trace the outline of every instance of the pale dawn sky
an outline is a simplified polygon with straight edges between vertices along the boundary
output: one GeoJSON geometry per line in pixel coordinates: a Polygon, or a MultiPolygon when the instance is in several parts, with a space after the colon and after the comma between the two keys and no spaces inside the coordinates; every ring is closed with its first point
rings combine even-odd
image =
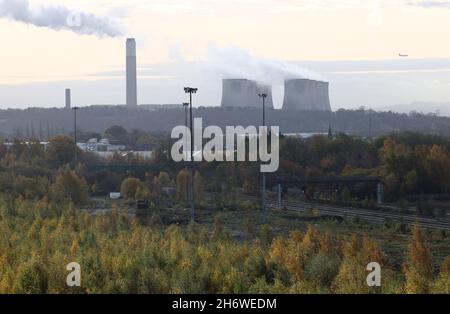
{"type": "MultiPolygon", "coordinates": [[[[333,108],[366,106],[377,108],[418,101],[450,102],[450,1],[388,0],[47,0],[0,0],[0,34],[2,41],[0,52],[0,107],[58,106],[63,104],[63,87],[71,87],[74,91],[74,100],[81,105],[124,103],[125,37],[136,37],[138,48],[139,82],[139,103],[178,103],[184,101],[181,87],[185,84],[197,84],[201,89],[197,99],[198,105],[219,105],[221,91],[220,80],[226,75],[225,70],[234,69],[240,74],[254,71],[257,66],[279,62],[313,71],[330,81],[333,108]],[[83,12],[81,23],[87,23],[71,31],[61,18],[68,12],[83,12]],[[398,54],[408,54],[409,58],[401,58],[398,54]],[[253,63],[248,69],[245,62],[253,63]]],[[[266,78],[273,83],[276,99],[282,92],[282,76],[266,78]]]]}

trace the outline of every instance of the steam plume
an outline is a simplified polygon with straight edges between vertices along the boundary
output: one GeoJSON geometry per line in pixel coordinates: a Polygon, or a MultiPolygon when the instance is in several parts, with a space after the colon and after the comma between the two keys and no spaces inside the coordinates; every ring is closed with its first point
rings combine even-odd
{"type": "Polygon", "coordinates": [[[303,78],[321,81],[328,81],[321,74],[301,67],[297,65],[282,61],[252,56],[248,51],[234,47],[219,48],[213,45],[208,48],[208,60],[207,65],[209,69],[220,73],[225,78],[245,78],[268,83],[280,83],[286,79],[299,79],[303,78]]]}
{"type": "Polygon", "coordinates": [[[79,34],[92,35],[103,37],[112,37],[121,36],[121,29],[109,19],[105,17],[101,17],[94,14],[74,11],[62,6],[50,6],[32,7],[28,0],[0,0],[0,17],[8,18],[12,20],[40,27],[45,27],[57,30],[69,30],[79,34]]]}

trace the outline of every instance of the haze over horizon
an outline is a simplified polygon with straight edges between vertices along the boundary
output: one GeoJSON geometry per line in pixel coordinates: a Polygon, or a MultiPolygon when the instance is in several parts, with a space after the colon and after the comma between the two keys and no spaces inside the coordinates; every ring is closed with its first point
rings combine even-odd
{"type": "MultiPolygon", "coordinates": [[[[330,81],[332,109],[363,107],[378,109],[417,102],[450,104],[450,44],[446,40],[450,27],[450,1],[328,0],[324,1],[298,0],[277,1],[273,0],[210,1],[196,0],[151,1],[85,0],[0,0],[0,33],[4,44],[0,60],[0,108],[51,107],[64,105],[64,88],[73,88],[73,104],[81,105],[102,104],[121,104],[125,102],[125,37],[137,38],[139,83],[138,102],[144,104],[181,103],[185,97],[181,87],[191,84],[199,87],[200,91],[195,100],[197,106],[219,106],[221,94],[221,78],[229,76],[243,76],[270,81],[274,86],[275,107],[280,108],[283,93],[282,78],[289,73],[304,73],[321,76],[330,81]],[[79,26],[67,25],[64,17],[72,12],[78,12],[81,18],[79,26]],[[408,54],[411,58],[400,58],[398,54],[408,54]]],[[[432,112],[437,109],[430,105],[422,110],[432,112]]]]}

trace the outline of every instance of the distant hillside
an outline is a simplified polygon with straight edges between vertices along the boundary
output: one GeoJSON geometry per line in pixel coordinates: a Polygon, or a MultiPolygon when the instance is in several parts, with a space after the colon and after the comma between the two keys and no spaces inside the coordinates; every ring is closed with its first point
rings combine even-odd
{"type": "Polygon", "coordinates": [[[413,102],[415,103],[395,105],[381,108],[380,110],[387,111],[391,111],[401,113],[409,113],[413,111],[421,113],[426,112],[430,112],[441,116],[445,116],[450,117],[450,103],[438,102],[413,102]],[[426,108],[426,110],[423,109],[426,108]]]}
{"type": "MultiPolygon", "coordinates": [[[[327,132],[330,124],[335,132],[343,132],[363,136],[369,136],[369,121],[372,120],[372,135],[376,136],[398,131],[415,131],[425,133],[435,133],[450,136],[450,117],[440,117],[431,114],[427,115],[415,113],[409,114],[401,114],[389,112],[379,112],[363,110],[341,110],[334,112],[291,112],[279,110],[267,110],[267,120],[269,125],[279,125],[282,132],[289,133],[327,132]]],[[[112,125],[120,125],[130,130],[139,129],[156,133],[163,133],[170,132],[174,126],[184,124],[184,109],[168,109],[150,110],[143,108],[131,109],[121,106],[92,106],[83,108],[78,111],[78,128],[84,131],[103,132],[112,125]]],[[[73,110],[31,108],[24,110],[12,109],[0,110],[0,131],[4,136],[29,137],[37,137],[44,138],[63,133],[71,133],[73,129],[73,110]]],[[[262,111],[258,109],[248,109],[234,108],[228,109],[205,107],[195,109],[194,116],[204,118],[204,126],[211,125],[217,125],[223,127],[229,125],[262,125],[262,111]]]]}

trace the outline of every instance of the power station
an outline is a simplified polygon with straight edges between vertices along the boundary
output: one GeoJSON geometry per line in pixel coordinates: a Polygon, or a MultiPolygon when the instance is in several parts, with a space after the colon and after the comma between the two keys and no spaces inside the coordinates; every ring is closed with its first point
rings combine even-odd
{"type": "Polygon", "coordinates": [[[283,105],[283,110],[310,111],[331,111],[331,107],[329,95],[329,83],[307,79],[291,79],[285,81],[285,89],[283,105]]]}
{"type": "Polygon", "coordinates": [[[137,107],[137,73],[136,50],[136,42],[134,38],[128,38],[126,42],[126,105],[129,107],[137,107]]]}
{"type": "MultiPolygon", "coordinates": [[[[284,99],[282,109],[288,111],[331,111],[328,82],[301,78],[285,80],[284,99]]],[[[272,86],[255,81],[243,78],[234,78],[232,79],[222,79],[222,86],[223,84],[221,107],[226,108],[261,108],[262,104],[259,94],[265,93],[267,96],[265,101],[266,109],[273,109],[274,105],[272,93],[272,86]]],[[[126,106],[132,108],[137,107],[137,72],[136,49],[136,42],[135,38],[127,38],[126,43],[126,106]]],[[[70,90],[66,90],[66,108],[70,106],[70,90]]]]}
{"type": "MultiPolygon", "coordinates": [[[[308,111],[331,111],[331,107],[329,95],[329,82],[318,81],[307,79],[291,79],[285,81],[285,86],[283,106],[283,110],[308,111]]],[[[272,86],[261,84],[255,81],[246,79],[223,79],[222,103],[221,106],[225,108],[235,107],[246,108],[261,108],[261,102],[257,94],[263,93],[267,94],[266,105],[266,109],[273,109],[274,107],[272,92],[272,86]]]]}

